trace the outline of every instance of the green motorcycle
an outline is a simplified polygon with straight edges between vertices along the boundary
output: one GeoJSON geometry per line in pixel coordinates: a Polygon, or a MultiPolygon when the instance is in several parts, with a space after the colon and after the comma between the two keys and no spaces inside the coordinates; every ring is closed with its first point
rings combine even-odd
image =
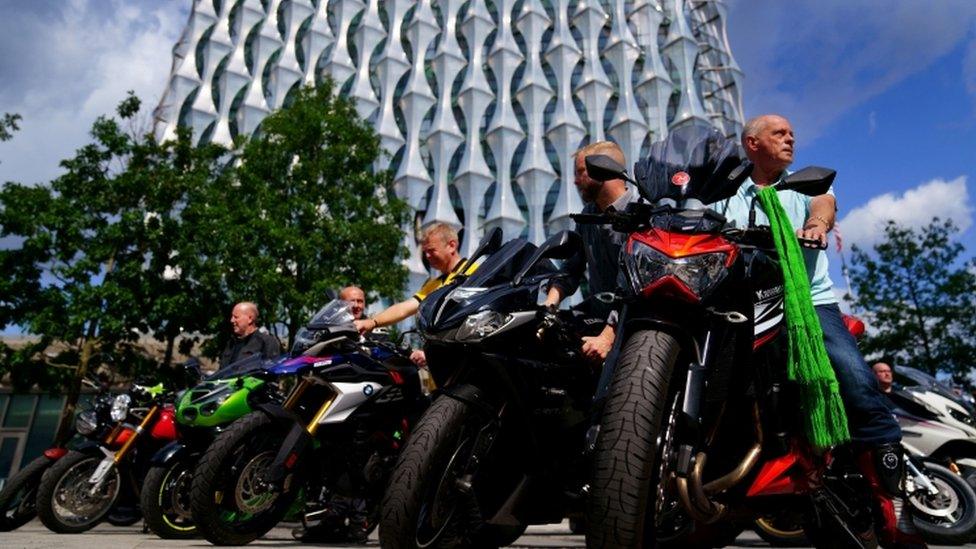
{"type": "Polygon", "coordinates": [[[189,504],[192,479],[197,462],[217,434],[232,422],[248,414],[261,404],[281,402],[276,382],[249,375],[263,369],[266,361],[255,356],[238,362],[216,372],[198,385],[181,393],[176,402],[175,416],[179,438],[158,451],[153,457],[141,491],[141,506],[147,526],[159,537],[167,539],[184,539],[196,536],[198,530],[191,517],[189,504]]]}

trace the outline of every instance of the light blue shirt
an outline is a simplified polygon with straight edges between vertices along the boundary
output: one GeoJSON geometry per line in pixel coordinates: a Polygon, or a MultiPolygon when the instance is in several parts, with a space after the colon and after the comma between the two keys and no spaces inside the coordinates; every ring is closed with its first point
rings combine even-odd
{"type": "MultiPolygon", "coordinates": [[[[802,248],[807,272],[810,277],[812,298],[814,306],[837,303],[838,301],[833,291],[833,285],[828,272],[828,261],[825,251],[806,248],[802,248]]],[[[759,189],[751,178],[739,187],[736,195],[724,201],[709,205],[712,209],[724,215],[729,222],[737,227],[744,227],[748,225],[750,207],[759,189]]],[[[781,203],[794,229],[802,227],[809,215],[809,209],[812,198],[794,191],[782,191],[777,193],[781,203]]],[[[769,225],[768,217],[762,209],[760,202],[756,199],[756,225],[769,225]]],[[[833,195],[832,187],[827,193],[833,195]]]]}

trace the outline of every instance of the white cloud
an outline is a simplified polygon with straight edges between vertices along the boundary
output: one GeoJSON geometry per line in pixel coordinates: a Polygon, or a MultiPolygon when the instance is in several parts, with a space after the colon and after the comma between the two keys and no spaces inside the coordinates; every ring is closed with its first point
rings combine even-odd
{"type": "MultiPolygon", "coordinates": [[[[116,106],[131,89],[143,100],[143,109],[148,113],[157,103],[165,85],[171,63],[171,51],[185,22],[185,7],[176,1],[142,3],[118,0],[73,0],[69,2],[48,4],[32,12],[32,7],[18,7],[5,10],[5,21],[0,24],[0,50],[10,52],[0,67],[11,76],[0,88],[0,103],[4,112],[17,112],[23,116],[21,127],[12,140],[0,145],[0,181],[31,183],[48,180],[60,173],[59,161],[73,155],[76,149],[90,141],[88,134],[92,123],[99,115],[113,115],[116,106]]],[[[149,129],[148,114],[143,125],[149,129]]]]}
{"type": "MultiPolygon", "coordinates": [[[[969,0],[942,0],[938,2],[919,2],[915,0],[887,0],[883,2],[859,0],[734,0],[730,3],[729,32],[733,54],[745,73],[744,98],[747,117],[768,112],[779,112],[791,119],[799,137],[809,143],[843,114],[926,68],[962,44],[976,22],[976,2],[969,0]]],[[[972,83],[976,86],[976,62],[974,58],[972,83]]]]}
{"type": "Polygon", "coordinates": [[[867,248],[879,241],[883,234],[883,226],[890,219],[901,225],[917,228],[927,225],[936,216],[942,219],[952,219],[962,233],[971,226],[973,210],[968,193],[966,176],[961,176],[949,181],[939,178],[924,183],[899,195],[887,193],[874,197],[866,204],[852,210],[839,222],[842,230],[845,245],[856,244],[862,248],[867,248]]]}

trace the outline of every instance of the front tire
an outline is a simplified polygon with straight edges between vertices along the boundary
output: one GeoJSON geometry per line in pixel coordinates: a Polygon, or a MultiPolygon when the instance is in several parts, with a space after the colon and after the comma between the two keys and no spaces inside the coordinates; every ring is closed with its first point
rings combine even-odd
{"type": "Polygon", "coordinates": [[[3,489],[0,493],[0,531],[5,532],[19,528],[31,520],[37,515],[36,502],[36,495],[39,484],[44,472],[56,461],[45,456],[41,455],[8,479],[3,489]]]}
{"type": "Polygon", "coordinates": [[[56,533],[78,533],[86,531],[98,524],[108,514],[119,495],[122,487],[122,482],[118,467],[113,465],[98,489],[93,494],[88,480],[105,457],[101,455],[70,451],[47,470],[42,477],[37,494],[37,510],[39,518],[47,528],[56,533]]]}
{"type": "Polygon", "coordinates": [[[152,467],[146,475],[141,493],[141,506],[146,523],[150,530],[162,539],[185,539],[194,537],[198,532],[190,511],[190,488],[192,481],[194,463],[187,460],[175,460],[171,463],[152,467]]]}
{"type": "Polygon", "coordinates": [[[244,545],[263,535],[281,521],[301,490],[303,483],[296,472],[285,484],[289,488],[284,491],[273,490],[264,485],[264,478],[284,441],[285,433],[272,419],[262,412],[253,412],[238,420],[217,437],[197,465],[191,488],[191,513],[199,533],[214,545],[244,545]]]}
{"type": "Polygon", "coordinates": [[[939,494],[931,495],[921,487],[908,496],[915,525],[927,542],[941,544],[963,544],[971,541],[976,533],[976,494],[965,479],[946,468],[930,462],[926,462],[922,471],[939,490],[939,494]]]}
{"type": "Polygon", "coordinates": [[[588,505],[586,521],[588,525],[586,537],[588,547],[619,548],[650,547],[656,543],[655,520],[663,495],[657,488],[661,481],[661,446],[669,442],[660,438],[666,411],[672,408],[669,385],[680,350],[678,342],[669,334],[652,329],[633,333],[623,346],[606,401],[595,451],[591,495],[588,505]]]}
{"type": "Polygon", "coordinates": [[[467,464],[478,430],[482,426],[471,407],[453,398],[443,396],[436,399],[418,423],[399,457],[381,507],[380,532],[380,545],[385,548],[445,547],[480,548],[497,547],[514,542],[524,532],[525,526],[498,527],[485,524],[478,507],[476,491],[481,487],[476,479],[470,494],[465,494],[457,487],[459,470],[467,464]]]}

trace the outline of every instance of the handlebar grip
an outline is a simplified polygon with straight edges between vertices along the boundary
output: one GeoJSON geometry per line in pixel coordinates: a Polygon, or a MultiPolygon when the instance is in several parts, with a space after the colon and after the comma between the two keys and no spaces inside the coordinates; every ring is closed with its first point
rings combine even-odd
{"type": "Polygon", "coordinates": [[[809,239],[801,237],[796,237],[801,247],[814,249],[823,250],[827,248],[827,243],[816,239],[809,239]]]}
{"type": "Polygon", "coordinates": [[[587,214],[581,213],[579,214],[571,214],[570,216],[576,223],[585,224],[608,224],[610,221],[605,214],[587,214]]]}

